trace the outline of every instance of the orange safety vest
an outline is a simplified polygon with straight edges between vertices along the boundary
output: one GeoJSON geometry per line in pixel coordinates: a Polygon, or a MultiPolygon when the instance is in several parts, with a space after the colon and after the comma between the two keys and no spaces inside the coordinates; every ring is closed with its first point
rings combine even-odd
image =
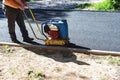
{"type": "Polygon", "coordinates": [[[19,4],[18,4],[13,0],[3,0],[3,4],[9,6],[13,8],[16,8],[17,9],[21,7],[19,4]]]}

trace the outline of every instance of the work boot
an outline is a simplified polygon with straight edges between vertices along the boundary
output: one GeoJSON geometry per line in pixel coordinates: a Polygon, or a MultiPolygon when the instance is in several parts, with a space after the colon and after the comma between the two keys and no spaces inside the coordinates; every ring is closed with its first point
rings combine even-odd
{"type": "Polygon", "coordinates": [[[13,43],[21,43],[21,42],[17,40],[15,33],[11,33],[13,34],[10,34],[11,39],[13,43]]]}
{"type": "Polygon", "coordinates": [[[13,43],[16,43],[21,44],[21,42],[17,40],[12,40],[13,43]]]}
{"type": "Polygon", "coordinates": [[[27,37],[29,38],[24,38],[23,41],[26,42],[30,43],[33,42],[34,39],[32,38],[27,37]]]}

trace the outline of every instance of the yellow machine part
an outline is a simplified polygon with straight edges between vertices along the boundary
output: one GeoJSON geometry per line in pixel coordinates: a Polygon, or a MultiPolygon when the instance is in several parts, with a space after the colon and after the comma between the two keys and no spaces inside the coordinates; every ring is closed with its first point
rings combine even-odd
{"type": "Polygon", "coordinates": [[[61,46],[66,44],[66,40],[47,40],[49,39],[45,40],[45,44],[48,45],[60,45],[61,46]]]}

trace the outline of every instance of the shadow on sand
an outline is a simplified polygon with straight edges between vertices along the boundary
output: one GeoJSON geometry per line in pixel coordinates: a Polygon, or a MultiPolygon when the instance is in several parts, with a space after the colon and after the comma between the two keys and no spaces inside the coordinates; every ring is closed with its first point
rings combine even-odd
{"type": "MultiPolygon", "coordinates": [[[[39,48],[37,47],[38,48],[34,47],[28,47],[30,48],[25,48],[25,49],[33,52],[39,55],[42,55],[53,59],[57,61],[65,63],[69,62],[73,62],[79,65],[91,65],[87,63],[82,61],[78,61],[76,55],[72,53],[74,52],[70,51],[65,50],[67,51],[57,50],[51,50],[46,48],[46,49],[39,48]]],[[[80,48],[85,49],[89,49],[89,48],[78,46],[74,45],[76,44],[71,44],[71,48],[76,48],[74,47],[78,48],[82,49],[80,48]],[[73,45],[75,46],[72,46],[73,45]]],[[[36,42],[31,42],[33,43],[29,43],[37,46],[43,46],[45,45],[43,45],[36,42]]],[[[44,46],[46,47],[52,47],[54,46],[44,46]]],[[[61,46],[57,46],[55,47],[59,47],[61,46]]],[[[65,48],[67,47],[62,47],[65,48]]]]}

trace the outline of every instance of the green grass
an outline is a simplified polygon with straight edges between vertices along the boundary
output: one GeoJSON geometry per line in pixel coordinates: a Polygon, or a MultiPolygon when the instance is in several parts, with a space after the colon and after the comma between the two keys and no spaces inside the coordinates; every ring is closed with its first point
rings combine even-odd
{"type": "Polygon", "coordinates": [[[96,10],[103,11],[114,11],[115,10],[113,5],[110,0],[105,0],[105,1],[97,3],[92,5],[96,10]]]}
{"type": "Polygon", "coordinates": [[[104,77],[99,80],[108,80],[108,79],[104,77]]]}
{"type": "Polygon", "coordinates": [[[100,62],[95,62],[98,64],[102,64],[102,62],[98,61],[100,62]]]}
{"type": "Polygon", "coordinates": [[[120,2],[116,0],[104,0],[104,1],[96,3],[91,4],[85,3],[87,4],[81,4],[76,7],[77,8],[83,9],[86,8],[95,10],[100,11],[111,11],[120,10],[120,2]]]}
{"type": "Polygon", "coordinates": [[[76,7],[76,8],[85,9],[83,8],[88,8],[92,6],[92,4],[84,3],[86,4],[81,4],[76,7]]]}
{"type": "Polygon", "coordinates": [[[28,76],[30,76],[33,72],[33,70],[29,70],[28,72],[28,76]]]}
{"type": "Polygon", "coordinates": [[[45,77],[45,76],[42,72],[39,72],[35,73],[34,77],[36,78],[41,77],[45,77]]]}
{"type": "Polygon", "coordinates": [[[110,56],[108,59],[108,63],[114,65],[120,66],[120,57],[114,57],[110,56]]]}
{"type": "Polygon", "coordinates": [[[10,48],[10,47],[6,45],[2,47],[3,54],[4,53],[13,53],[14,51],[14,49],[10,48]]]}
{"type": "Polygon", "coordinates": [[[45,74],[42,72],[34,72],[34,71],[30,69],[30,71],[29,69],[27,75],[28,75],[27,79],[29,80],[30,78],[34,78],[45,77],[45,74]]]}
{"type": "Polygon", "coordinates": [[[56,66],[55,71],[60,72],[62,71],[62,68],[58,67],[57,68],[56,66]]]}

